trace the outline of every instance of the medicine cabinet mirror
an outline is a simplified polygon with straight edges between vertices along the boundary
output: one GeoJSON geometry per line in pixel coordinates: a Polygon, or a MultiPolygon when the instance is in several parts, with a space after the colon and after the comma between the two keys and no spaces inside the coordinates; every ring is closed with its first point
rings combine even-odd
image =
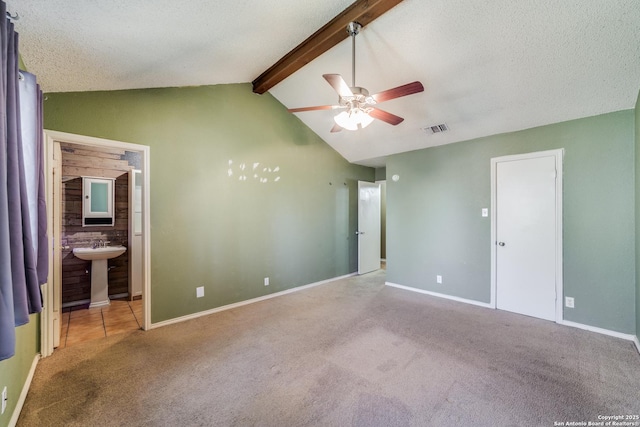
{"type": "Polygon", "coordinates": [[[83,181],[83,226],[114,226],[114,214],[113,210],[114,202],[114,183],[115,179],[106,178],[82,177],[83,181]]]}

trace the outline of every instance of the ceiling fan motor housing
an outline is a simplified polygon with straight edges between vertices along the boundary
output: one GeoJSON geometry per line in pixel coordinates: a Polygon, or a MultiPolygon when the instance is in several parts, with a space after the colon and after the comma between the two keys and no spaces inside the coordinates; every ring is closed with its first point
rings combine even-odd
{"type": "Polygon", "coordinates": [[[362,87],[350,87],[353,96],[343,96],[339,97],[339,105],[351,108],[359,108],[364,109],[368,105],[372,105],[376,103],[376,102],[369,94],[368,90],[362,87]]]}

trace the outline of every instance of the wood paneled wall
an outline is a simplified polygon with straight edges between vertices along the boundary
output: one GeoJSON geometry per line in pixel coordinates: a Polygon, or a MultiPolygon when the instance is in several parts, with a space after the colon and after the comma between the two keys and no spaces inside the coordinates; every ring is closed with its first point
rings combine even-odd
{"type": "MultiPolygon", "coordinates": [[[[88,147],[66,143],[62,144],[62,237],[62,304],[67,305],[90,299],[90,276],[91,262],[81,260],[73,255],[72,250],[76,247],[87,247],[100,240],[109,241],[111,245],[119,245],[128,246],[128,225],[129,217],[128,188],[129,182],[128,171],[134,168],[125,157],[125,150],[88,147]],[[115,178],[115,226],[107,226],[82,227],[82,176],[115,178]]],[[[109,295],[123,294],[129,292],[129,250],[122,255],[108,261],[109,269],[109,295]]]]}

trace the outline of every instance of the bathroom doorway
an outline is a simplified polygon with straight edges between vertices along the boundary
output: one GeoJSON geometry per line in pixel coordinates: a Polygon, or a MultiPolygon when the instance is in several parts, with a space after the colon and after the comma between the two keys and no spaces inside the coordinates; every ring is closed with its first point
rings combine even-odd
{"type": "MultiPolygon", "coordinates": [[[[123,300],[106,308],[115,312],[131,311],[134,330],[136,325],[146,330],[150,324],[150,246],[149,197],[150,193],[149,176],[149,147],[141,145],[52,131],[45,131],[48,220],[48,235],[52,242],[50,249],[49,280],[42,288],[45,307],[41,316],[41,328],[42,334],[41,353],[43,357],[50,355],[57,346],[64,346],[65,341],[61,334],[69,324],[69,313],[73,306],[82,309],[87,295],[89,266],[72,265],[77,262],[72,252],[73,248],[98,244],[112,244],[132,247],[132,228],[136,230],[136,250],[117,262],[111,263],[110,281],[114,278],[114,287],[109,283],[110,290],[117,288],[119,295],[110,295],[111,300],[119,297],[123,300]],[[78,226],[77,212],[69,212],[69,205],[82,204],[81,200],[71,200],[77,175],[106,177],[121,181],[121,192],[116,191],[116,215],[123,214],[119,223],[116,216],[116,226],[112,228],[78,226]],[[131,268],[135,263],[137,282],[135,290],[131,286],[132,273],[131,268]],[[63,259],[68,263],[65,267],[67,288],[63,298],[63,259]],[[130,205],[137,188],[138,197],[136,206],[130,205]],[[85,282],[74,289],[73,282],[85,282]],[[65,153],[69,156],[62,164],[65,153]],[[132,301],[135,294],[137,301],[132,301]],[[69,277],[76,274],[77,278],[69,277]]],[[[105,321],[109,317],[97,312],[96,316],[105,321]]],[[[104,331],[107,336],[108,329],[105,323],[104,331]]]]}

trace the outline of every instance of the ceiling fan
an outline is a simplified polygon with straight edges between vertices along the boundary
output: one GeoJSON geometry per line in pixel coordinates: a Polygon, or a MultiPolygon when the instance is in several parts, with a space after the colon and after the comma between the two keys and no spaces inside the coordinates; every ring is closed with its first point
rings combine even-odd
{"type": "Polygon", "coordinates": [[[395,126],[402,122],[403,118],[380,109],[375,106],[385,101],[425,91],[423,85],[417,81],[380,92],[371,96],[365,88],[355,86],[355,37],[359,32],[361,25],[356,22],[350,22],[347,27],[347,31],[352,39],[352,84],[350,88],[340,74],[323,74],[324,78],[339,95],[338,105],[328,105],[307,107],[288,109],[292,113],[318,110],[341,109],[346,109],[334,117],[335,124],[330,132],[337,132],[343,129],[356,130],[367,127],[375,118],[395,126]]]}

